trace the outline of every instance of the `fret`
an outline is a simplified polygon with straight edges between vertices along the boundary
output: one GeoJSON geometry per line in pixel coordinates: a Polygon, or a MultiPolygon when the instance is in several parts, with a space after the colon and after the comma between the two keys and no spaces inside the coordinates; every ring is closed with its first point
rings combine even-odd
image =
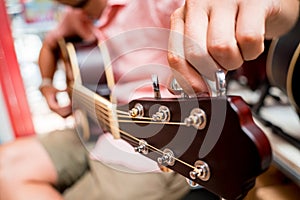
{"type": "Polygon", "coordinates": [[[74,84],[72,88],[73,89],[72,94],[73,102],[76,104],[75,107],[78,107],[88,112],[88,115],[93,119],[98,121],[103,129],[107,131],[109,131],[113,134],[114,138],[120,138],[120,134],[118,130],[119,128],[116,109],[116,105],[113,104],[105,98],[98,95],[92,91],[83,86],[79,84],[74,84]]]}

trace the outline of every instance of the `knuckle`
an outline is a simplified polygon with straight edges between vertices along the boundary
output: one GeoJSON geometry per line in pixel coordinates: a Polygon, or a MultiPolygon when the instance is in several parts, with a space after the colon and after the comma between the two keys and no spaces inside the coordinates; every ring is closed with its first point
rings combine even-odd
{"type": "Polygon", "coordinates": [[[209,52],[216,62],[218,62],[221,66],[227,70],[233,70],[239,68],[242,64],[243,60],[241,56],[240,51],[236,43],[237,42],[223,41],[217,41],[219,42],[214,42],[209,44],[208,46],[208,50],[209,52]]]}
{"type": "Polygon", "coordinates": [[[171,15],[171,20],[174,19],[175,19],[182,16],[182,8],[177,8],[171,15]]]}
{"type": "Polygon", "coordinates": [[[173,52],[168,52],[167,57],[168,61],[171,66],[178,66],[182,61],[182,60],[181,56],[173,52]]]}
{"type": "Polygon", "coordinates": [[[185,55],[188,60],[193,61],[198,59],[202,59],[200,58],[204,57],[204,50],[200,50],[202,49],[197,45],[187,45],[185,48],[185,55]]]}
{"type": "Polygon", "coordinates": [[[249,32],[249,33],[236,34],[238,35],[236,36],[239,44],[241,45],[246,44],[259,44],[263,42],[264,40],[264,35],[262,34],[257,33],[253,32],[249,32]]]}
{"type": "Polygon", "coordinates": [[[208,51],[213,54],[222,55],[225,57],[227,57],[231,55],[235,50],[237,47],[237,45],[232,42],[224,41],[215,41],[208,44],[208,51]]]}
{"type": "Polygon", "coordinates": [[[247,33],[249,34],[245,34],[237,36],[238,42],[242,51],[243,51],[243,56],[244,60],[252,60],[257,58],[264,50],[264,36],[260,34],[252,33],[247,33]]]}

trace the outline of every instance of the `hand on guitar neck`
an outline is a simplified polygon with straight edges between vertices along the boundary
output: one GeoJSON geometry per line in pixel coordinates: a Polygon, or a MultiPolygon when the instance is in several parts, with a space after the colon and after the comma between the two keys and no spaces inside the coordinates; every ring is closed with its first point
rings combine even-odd
{"type": "Polygon", "coordinates": [[[42,87],[40,87],[40,90],[44,96],[50,109],[58,114],[63,117],[67,117],[68,116],[72,113],[72,109],[71,104],[69,101],[68,96],[67,98],[64,94],[68,92],[65,90],[60,90],[55,87],[51,84],[47,85],[42,85],[42,87]],[[66,103],[62,103],[62,99],[64,99],[64,102],[66,103]],[[59,97],[63,95],[64,95],[64,97],[62,98],[59,97]]]}

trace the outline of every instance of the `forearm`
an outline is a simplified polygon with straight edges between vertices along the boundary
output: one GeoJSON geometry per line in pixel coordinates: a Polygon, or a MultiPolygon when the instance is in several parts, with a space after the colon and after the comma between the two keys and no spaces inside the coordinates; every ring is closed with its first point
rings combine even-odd
{"type": "Polygon", "coordinates": [[[59,59],[58,55],[59,47],[58,42],[63,38],[64,38],[69,35],[72,34],[72,28],[68,25],[73,23],[68,22],[68,19],[73,17],[71,15],[67,15],[70,11],[64,15],[64,16],[55,29],[47,33],[43,41],[43,43],[42,47],[40,51],[38,63],[39,65],[41,74],[43,78],[50,78],[52,79],[56,70],[57,64],[58,59],[59,59]]]}
{"type": "Polygon", "coordinates": [[[39,61],[39,65],[42,78],[53,78],[55,70],[56,70],[57,58],[56,52],[48,46],[45,44],[43,44],[43,45],[40,52],[39,61]]]}
{"type": "Polygon", "coordinates": [[[277,37],[287,32],[293,27],[299,16],[299,0],[281,0],[280,3],[280,10],[274,12],[276,12],[275,14],[271,12],[271,16],[266,20],[266,32],[265,34],[266,38],[270,38],[277,37]]]}

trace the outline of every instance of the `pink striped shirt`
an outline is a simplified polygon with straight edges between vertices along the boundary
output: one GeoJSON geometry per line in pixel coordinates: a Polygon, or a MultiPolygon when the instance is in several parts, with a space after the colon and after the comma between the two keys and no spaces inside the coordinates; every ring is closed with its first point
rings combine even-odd
{"type": "MultiPolygon", "coordinates": [[[[183,0],[109,0],[108,5],[104,11],[98,24],[98,28],[94,30],[95,35],[107,45],[111,59],[116,85],[113,91],[113,95],[117,98],[120,103],[126,103],[131,99],[147,95],[153,96],[151,82],[151,74],[158,74],[161,86],[168,84],[170,72],[167,60],[167,53],[169,30],[170,16],[175,9],[182,5],[183,0]]],[[[162,94],[169,95],[167,91],[162,86],[162,94]]]]}
{"type": "MultiPolygon", "coordinates": [[[[126,103],[132,99],[147,96],[153,97],[153,93],[151,77],[152,74],[157,74],[160,82],[162,96],[166,97],[170,96],[165,86],[168,84],[168,78],[170,75],[170,71],[167,60],[167,53],[169,30],[170,16],[174,10],[183,4],[183,0],[108,0],[108,6],[104,11],[98,25],[98,29],[94,30],[99,39],[105,42],[109,50],[116,84],[113,90],[113,95],[117,98],[120,103],[126,103]]],[[[105,134],[100,137],[96,146],[92,154],[95,158],[103,161],[121,170],[126,170],[138,172],[160,171],[157,163],[139,154],[134,152],[132,147],[123,140],[114,140],[110,134],[105,134]]]]}
{"type": "MultiPolygon", "coordinates": [[[[114,76],[115,80],[115,85],[112,90],[119,103],[126,103],[135,98],[148,96],[152,97],[153,93],[151,77],[152,74],[157,74],[160,82],[162,97],[167,97],[171,95],[164,86],[168,84],[170,73],[167,60],[167,53],[169,30],[170,17],[173,11],[183,4],[183,0],[108,0],[108,5],[104,10],[99,20],[92,25],[83,17],[81,23],[76,20],[80,25],[74,28],[86,38],[89,37],[89,32],[84,29],[90,27],[94,35],[108,48],[114,76]]],[[[91,153],[91,157],[102,161],[105,163],[123,170],[139,172],[160,171],[157,163],[133,151],[133,148],[126,142],[120,139],[116,140],[109,134],[104,134],[99,137],[97,144],[91,153]]],[[[63,32],[69,24],[63,22],[59,31],[63,32]]],[[[84,16],[77,10],[73,10],[69,12],[77,12],[77,16],[84,16]]],[[[62,34],[57,32],[55,34],[62,34]]]]}

